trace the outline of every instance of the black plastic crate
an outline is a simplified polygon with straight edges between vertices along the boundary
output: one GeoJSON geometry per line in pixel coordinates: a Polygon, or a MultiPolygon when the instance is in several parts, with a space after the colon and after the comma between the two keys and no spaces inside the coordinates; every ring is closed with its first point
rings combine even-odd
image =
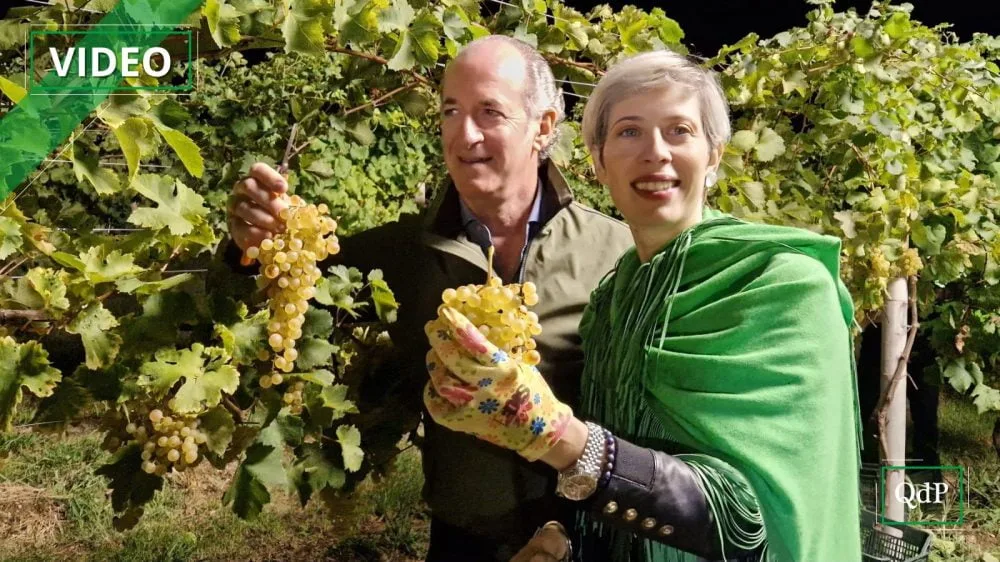
{"type": "Polygon", "coordinates": [[[932,536],[929,532],[904,525],[881,526],[875,513],[864,509],[861,513],[861,530],[863,558],[864,562],[927,562],[931,548],[932,536]]]}
{"type": "Polygon", "coordinates": [[[880,464],[863,463],[860,474],[860,488],[862,504],[864,509],[875,512],[879,510],[878,503],[880,499],[879,490],[880,464]]]}

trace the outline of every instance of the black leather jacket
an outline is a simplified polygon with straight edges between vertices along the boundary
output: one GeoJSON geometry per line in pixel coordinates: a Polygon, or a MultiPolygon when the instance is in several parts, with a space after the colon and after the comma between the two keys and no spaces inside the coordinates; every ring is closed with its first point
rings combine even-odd
{"type": "MultiPolygon", "coordinates": [[[[619,438],[610,482],[585,501],[595,518],[607,524],[630,531],[641,537],[651,539],[700,556],[707,560],[721,560],[723,551],[715,519],[712,515],[706,497],[694,472],[687,464],[673,456],[656,450],[640,447],[619,438]]],[[[725,548],[726,559],[748,562],[760,561],[761,549],[749,551],[727,544],[725,548]]],[[[600,553],[600,545],[582,545],[580,561],[610,560],[607,553],[600,553]]]]}

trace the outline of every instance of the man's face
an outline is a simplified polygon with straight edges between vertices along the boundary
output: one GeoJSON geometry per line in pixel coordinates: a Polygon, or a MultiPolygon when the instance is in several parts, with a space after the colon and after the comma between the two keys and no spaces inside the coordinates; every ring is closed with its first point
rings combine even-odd
{"type": "Polygon", "coordinates": [[[447,69],[442,86],[441,134],[445,161],[452,179],[463,198],[474,200],[481,197],[508,197],[518,188],[536,188],[530,178],[536,177],[541,140],[539,119],[531,117],[524,104],[525,62],[518,52],[502,45],[479,45],[461,54],[447,69]]]}

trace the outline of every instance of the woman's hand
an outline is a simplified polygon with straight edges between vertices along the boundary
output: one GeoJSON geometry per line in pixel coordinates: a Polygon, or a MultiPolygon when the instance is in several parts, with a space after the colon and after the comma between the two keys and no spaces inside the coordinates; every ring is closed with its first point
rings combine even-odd
{"type": "Polygon", "coordinates": [[[560,562],[569,558],[570,554],[570,543],[561,525],[551,522],[541,528],[537,534],[511,559],[511,562],[560,562]]]}
{"type": "Polygon", "coordinates": [[[558,443],[573,416],[571,408],[557,399],[537,369],[514,360],[486,339],[468,319],[452,308],[446,308],[438,319],[429,323],[424,329],[433,349],[428,353],[426,365],[431,378],[424,391],[424,402],[436,422],[451,429],[472,434],[496,445],[516,451],[528,460],[534,461],[544,455],[558,443]]]}

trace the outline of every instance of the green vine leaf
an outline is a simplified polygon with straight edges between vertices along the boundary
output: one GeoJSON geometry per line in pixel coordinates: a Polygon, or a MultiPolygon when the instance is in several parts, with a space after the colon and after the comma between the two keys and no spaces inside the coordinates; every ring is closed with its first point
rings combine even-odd
{"type": "Polygon", "coordinates": [[[80,143],[74,143],[70,152],[70,157],[73,163],[73,171],[78,181],[89,181],[99,195],[109,195],[117,193],[121,190],[121,184],[117,175],[110,169],[100,167],[97,153],[89,151],[80,143]]]}
{"type": "Polygon", "coordinates": [[[223,350],[219,348],[206,348],[200,344],[195,344],[189,349],[166,349],[156,352],[154,361],[144,363],[140,368],[140,375],[137,384],[155,396],[163,396],[179,381],[184,380],[175,394],[176,401],[173,410],[181,414],[193,414],[218,405],[222,399],[222,393],[233,394],[239,385],[239,373],[232,365],[222,364],[223,350]]]}
{"type": "Polygon", "coordinates": [[[128,165],[130,182],[139,172],[139,162],[142,157],[150,156],[154,154],[159,144],[158,138],[154,133],[155,127],[150,119],[143,117],[130,117],[121,124],[113,129],[114,134],[120,145],[128,165]]]}
{"type": "Polygon", "coordinates": [[[754,146],[754,150],[757,160],[761,162],[770,162],[785,152],[785,146],[784,139],[772,129],[768,127],[764,127],[760,133],[759,139],[754,146]]]}
{"type": "Polygon", "coordinates": [[[199,417],[200,423],[199,429],[206,435],[206,445],[208,450],[220,457],[224,455],[232,440],[235,429],[235,423],[231,414],[222,405],[210,409],[204,414],[199,417]]]}
{"type": "Polygon", "coordinates": [[[19,223],[11,218],[0,216],[0,260],[5,259],[16,252],[20,250],[23,240],[19,223]]]}
{"type": "Polygon", "coordinates": [[[389,0],[359,0],[348,9],[349,18],[340,29],[340,41],[358,48],[377,39],[379,27],[379,17],[382,11],[389,6],[389,0]]]}
{"type": "Polygon", "coordinates": [[[239,22],[240,15],[236,8],[222,0],[207,0],[202,9],[211,35],[216,44],[221,48],[229,47],[239,42],[241,38],[239,22]]]}
{"type": "Polygon", "coordinates": [[[91,369],[99,369],[110,365],[117,355],[122,341],[121,336],[110,330],[118,326],[118,319],[98,301],[87,306],[66,328],[67,333],[80,335],[85,349],[87,367],[91,369]]]}
{"type": "Polygon", "coordinates": [[[191,233],[209,212],[204,206],[204,198],[180,182],[166,176],[146,174],[136,177],[131,186],[136,191],[156,203],[157,207],[138,207],[128,218],[129,222],[137,225],[156,229],[167,228],[171,234],[179,236],[191,233]]]}
{"type": "Polygon", "coordinates": [[[165,126],[159,126],[156,128],[176,154],[191,175],[198,178],[202,177],[204,170],[204,160],[197,145],[186,135],[178,131],[165,126]]]}
{"type": "Polygon", "coordinates": [[[264,505],[270,502],[269,486],[284,486],[288,480],[281,458],[282,454],[282,433],[276,421],[273,421],[258,434],[254,443],[247,448],[245,457],[236,472],[231,485],[222,497],[225,505],[232,504],[233,511],[242,518],[251,519],[260,514],[264,505]]]}
{"type": "Polygon", "coordinates": [[[406,30],[414,19],[416,15],[415,11],[406,0],[392,0],[392,2],[379,18],[378,28],[380,32],[384,33],[394,31],[402,31],[406,30]]]}
{"type": "Polygon", "coordinates": [[[356,472],[360,470],[364,457],[364,451],[360,448],[361,442],[361,436],[360,432],[354,425],[349,426],[341,426],[337,428],[337,441],[341,445],[344,464],[345,468],[349,471],[356,472]]]}
{"type": "Polygon", "coordinates": [[[333,30],[332,18],[335,4],[333,0],[292,0],[287,16],[282,28],[285,39],[285,52],[290,53],[294,52],[307,55],[322,55],[325,51],[325,35],[333,30]]]}
{"type": "Polygon", "coordinates": [[[134,263],[134,255],[124,254],[118,250],[113,250],[109,252],[103,246],[92,246],[85,252],[79,254],[79,260],[67,255],[66,264],[81,271],[90,283],[96,284],[115,281],[127,276],[133,276],[142,272],[143,268],[134,263]]]}
{"type": "Polygon", "coordinates": [[[0,430],[9,431],[16,408],[21,400],[23,387],[36,396],[41,397],[50,396],[62,377],[61,373],[49,364],[48,353],[37,341],[31,341],[19,345],[11,336],[0,337],[0,430]]]}

